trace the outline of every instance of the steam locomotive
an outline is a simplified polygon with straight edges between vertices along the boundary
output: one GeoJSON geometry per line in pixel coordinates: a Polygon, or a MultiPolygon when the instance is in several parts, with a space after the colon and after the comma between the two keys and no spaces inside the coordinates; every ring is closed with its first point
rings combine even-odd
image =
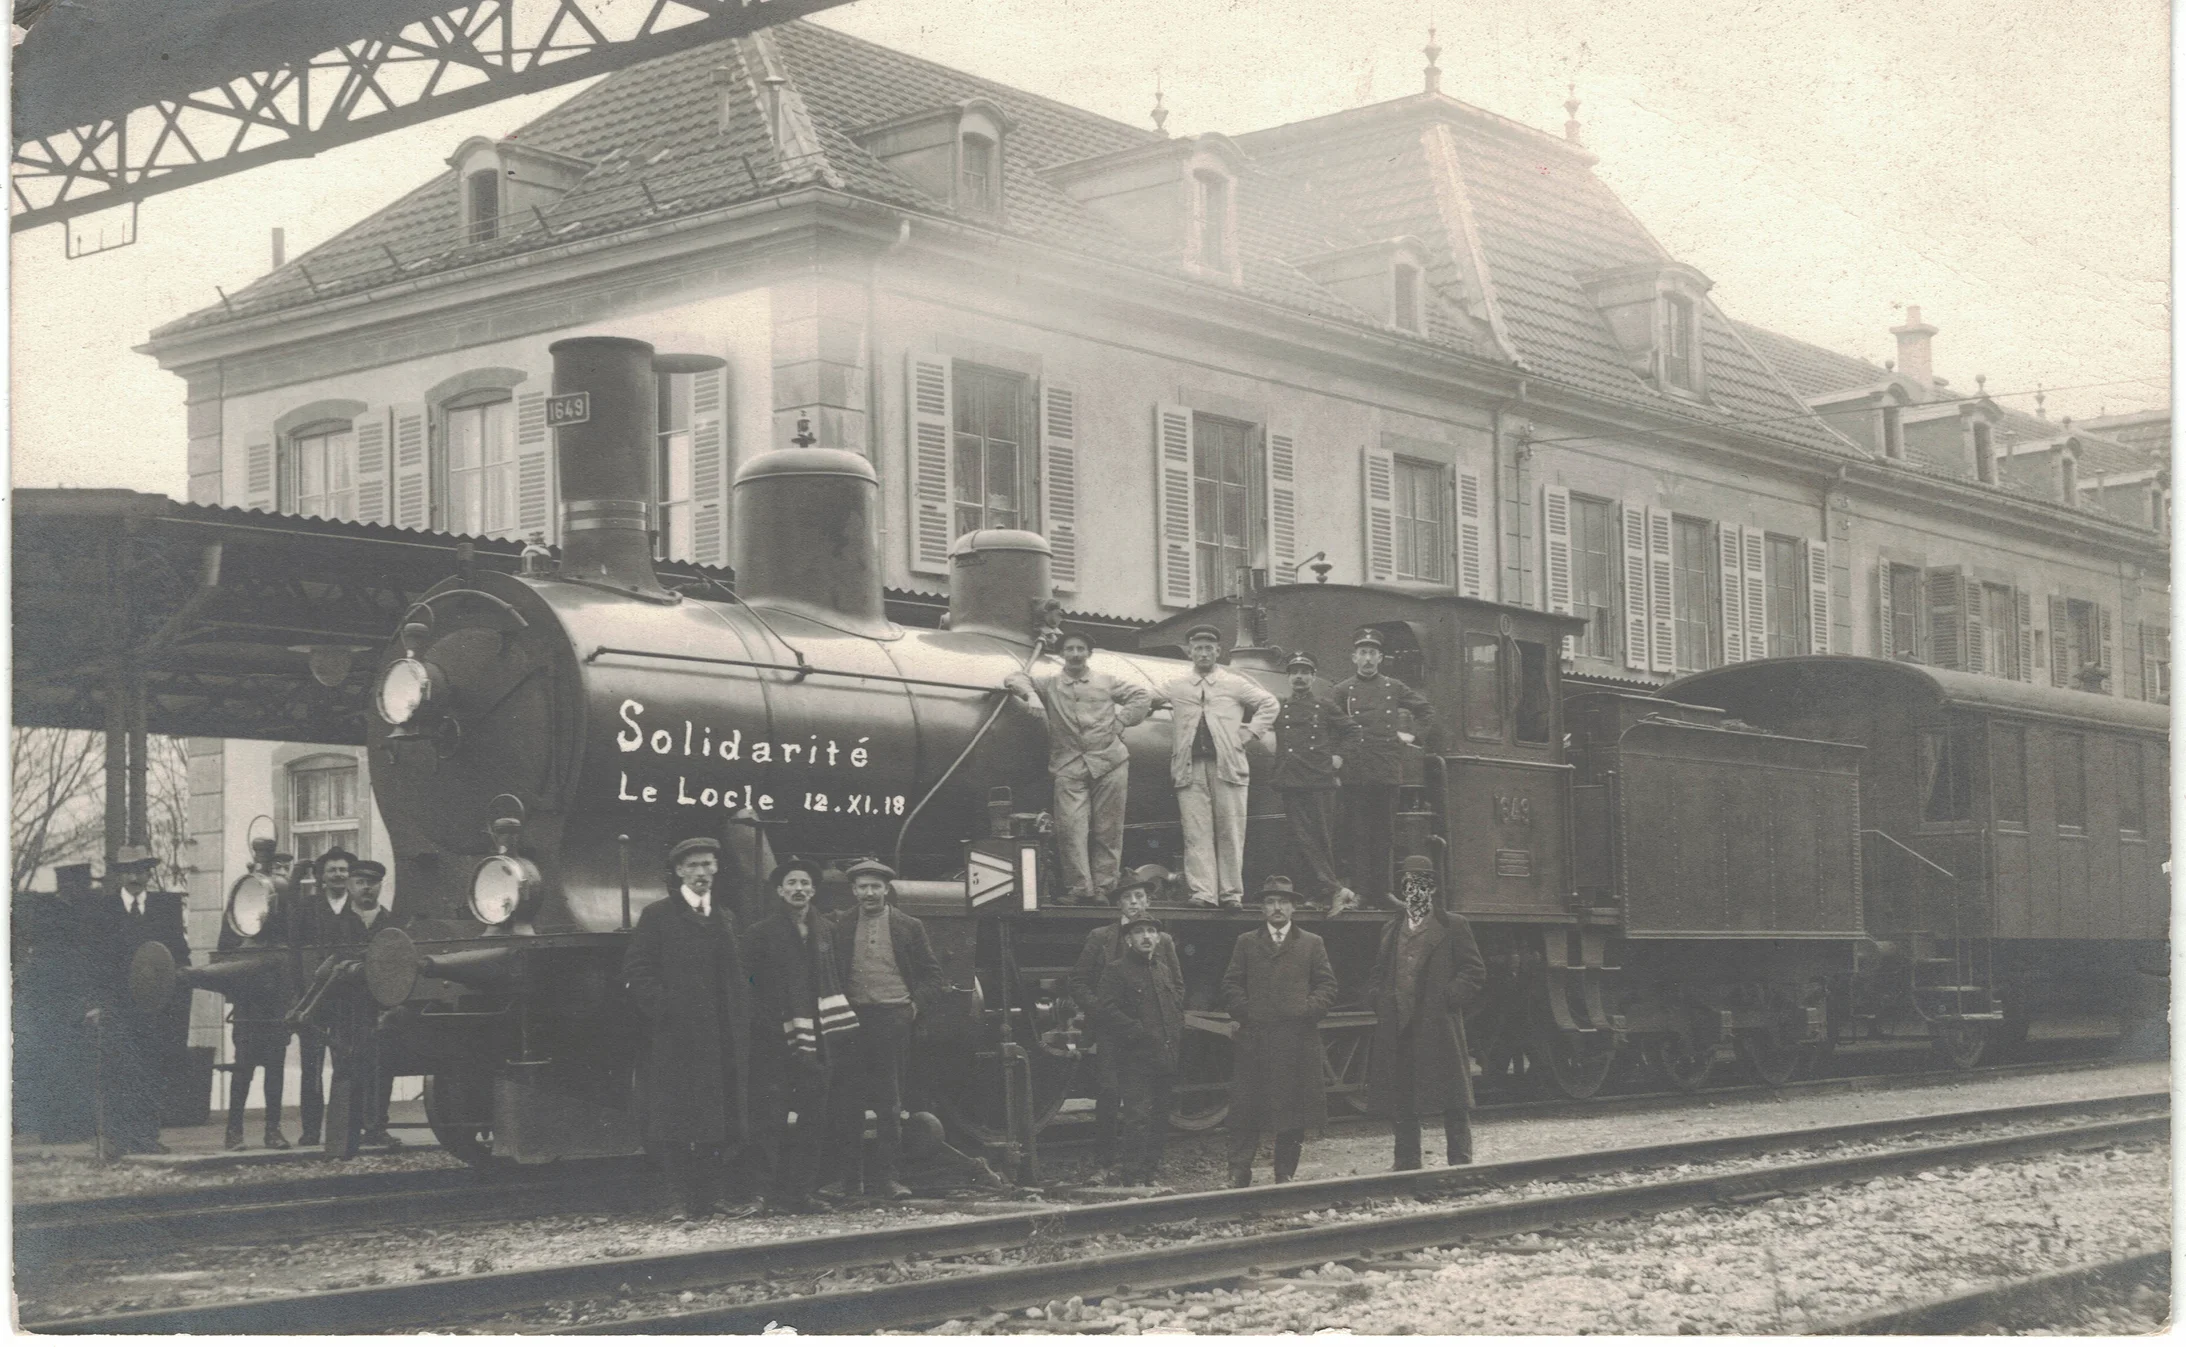
{"type": "MultiPolygon", "coordinates": [[[[634,911],[666,891],[666,847],[694,833],[724,837],[725,889],[754,898],[774,856],[890,858],[904,907],[926,919],[952,990],[942,1013],[921,1019],[922,1100],[961,1133],[989,1141],[1045,1124],[1080,1083],[1085,1047],[1065,975],[1098,912],[1052,901],[1043,725],[1000,690],[1006,674],[1047,661],[1040,635],[1054,622],[1047,543],[1036,534],[990,529],[957,540],[944,628],[898,627],[883,610],[873,468],[861,455],[803,445],[754,457],[735,478],[730,529],[736,585],[669,591],[654,573],[648,509],[657,356],[645,343],[595,336],[553,346],[565,526],[560,554],[529,548],[518,573],[449,578],[415,606],[379,668],[369,754],[411,924],[356,951],[281,952],[265,884],[239,883],[227,916],[246,948],[185,981],[215,987],[289,963],[380,1009],[375,1040],[398,1074],[423,1074],[434,1134],[464,1159],[536,1162],[641,1149],[632,1072],[641,1037],[618,974],[634,911]]],[[[1236,633],[1229,664],[1280,694],[1289,650],[1337,658],[1362,624],[1381,633],[1393,672],[1438,707],[1436,745],[1409,750],[1397,853],[1432,857],[1443,902],[1471,919],[1492,973],[1471,1037],[1484,1074],[1535,1078],[1572,1097],[1598,1091],[1621,1053],[1634,1051],[1687,1088],[1730,1059],[1775,1082],[1836,1041],[1878,1035],[1929,1035],[1969,1065],[2061,989],[2121,988],[2164,963],[2164,886],[2147,861],[2168,841],[2158,792],[2133,864],[2086,870],[2077,887],[2021,883],[2021,909],[2073,910],[2065,921],[2005,923],[1972,889],[1986,871],[1937,851],[1915,781],[1935,769],[1898,751],[1900,736],[1965,713],[1967,688],[1918,689],[1841,656],[1734,666],[1660,691],[1566,686],[1560,653],[1579,620],[1430,590],[1281,584],[1184,612],[1144,632],[1139,653],[1097,652],[1094,667],[1153,688],[1185,666],[1160,653],[1200,620],[1236,633]],[[2112,896],[2098,911],[2086,903],[2099,874],[2112,896]]],[[[1174,1122],[1203,1128],[1223,1117],[1231,1029],[1215,991],[1242,916],[1164,904],[1186,968],[1189,1040],[1174,1122]]],[[[1332,1100],[1361,1109],[1372,1015],[1357,1004],[1386,913],[1317,917],[1347,997],[1324,1024],[1332,1100]]],[[[1125,864],[1180,863],[1167,712],[1132,729],[1125,864]]],[[[2048,727],[2077,719],[2151,754],[2164,731],[2106,698],[2060,691],[2027,712],[2048,727]]],[[[1259,771],[1249,804],[1247,876],[1279,870],[1280,802],[1259,771]]],[[[1991,789],[1966,748],[1967,782],[1991,789]]]]}

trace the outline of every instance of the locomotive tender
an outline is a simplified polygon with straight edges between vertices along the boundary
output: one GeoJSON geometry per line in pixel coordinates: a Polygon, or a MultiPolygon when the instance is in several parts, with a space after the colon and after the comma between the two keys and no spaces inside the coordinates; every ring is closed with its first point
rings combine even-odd
{"type": "MultiPolygon", "coordinates": [[[[665,849],[684,835],[722,835],[726,891],[753,903],[773,856],[885,856],[904,874],[899,900],[927,920],[953,999],[921,1024],[912,1099],[983,1139],[1004,1132],[1003,1062],[1029,1058],[1032,1123],[1053,1117],[1076,1082],[1082,1041],[1064,975],[1100,911],[1045,905],[1036,863],[1007,903],[971,907],[966,846],[993,837],[1040,855],[1038,811],[1048,792],[1044,727],[1000,690],[1004,676],[1035,662],[1055,612],[1039,535],[989,530],[957,540],[944,630],[899,628],[883,613],[874,470],[861,455],[806,446],[756,456],[737,474],[730,527],[736,584],[669,593],[655,576],[648,523],[656,357],[644,342],[588,337],[554,345],[556,400],[577,411],[555,430],[566,526],[560,557],[531,548],[520,573],[451,577],[418,604],[380,666],[370,755],[411,928],[377,935],[358,967],[397,1074],[424,1074],[435,1135],[465,1159],[549,1160],[640,1149],[632,1068],[642,1037],[618,976],[635,909],[666,892],[665,849]]],[[[1436,742],[1410,751],[1398,850],[1434,858],[1444,901],[1472,920],[1492,974],[1471,1038],[1485,1073],[1533,1072],[1572,1096],[1598,1090],[1621,1049],[1633,1048],[1688,1087],[1733,1054],[1776,1081],[1829,1039],[1861,1033],[1963,1034],[2009,1001],[1923,991],[1934,982],[1917,915],[1873,931],[1869,858],[1894,819],[1863,811],[1906,766],[1840,721],[1769,717],[1698,678],[1664,694],[1564,688],[1560,652],[1579,620],[1435,591],[1312,583],[1274,586],[1179,614],[1143,634],[1156,651],[1201,619],[1236,632],[1230,666],[1285,696],[1282,657],[1295,648],[1338,659],[1361,624],[1381,632],[1394,673],[1437,706],[1436,742]]],[[[1223,1116],[1230,1027],[1215,992],[1240,915],[1163,906],[1185,962],[1191,1030],[1175,1121],[1205,1127],[1223,1116]]],[[[1346,996],[1324,1026],[1333,1096],[1360,1107],[1371,1013],[1355,1007],[1386,913],[1302,918],[1325,934],[1346,996]]],[[[1180,862],[1166,711],[1133,728],[1125,864],[1180,862]]],[[[1258,771],[1249,807],[1248,876],[1280,871],[1280,800],[1258,771]]],[[[1185,666],[1170,657],[1099,651],[1095,666],[1153,687],[1185,666]]],[[[270,941],[263,894],[240,883],[229,917],[254,946],[270,941]]],[[[2105,934],[2099,918],[2056,933],[2067,942],[2105,934]]]]}

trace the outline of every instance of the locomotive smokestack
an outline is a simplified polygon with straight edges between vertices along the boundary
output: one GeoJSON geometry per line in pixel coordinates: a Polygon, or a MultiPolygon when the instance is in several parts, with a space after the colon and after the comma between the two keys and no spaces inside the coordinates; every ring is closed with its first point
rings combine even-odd
{"type": "Polygon", "coordinates": [[[657,400],[653,348],[649,343],[621,337],[596,336],[565,339],[549,346],[555,367],[549,421],[555,426],[557,462],[564,505],[562,574],[571,578],[593,580],[647,595],[664,595],[654,570],[649,529],[653,515],[651,458],[657,438],[657,400]]]}
{"type": "Polygon", "coordinates": [[[950,631],[974,631],[1029,645],[1040,625],[1039,605],[1051,596],[1052,549],[1042,535],[1022,530],[982,529],[959,538],[951,552],[950,631]]]}
{"type": "Polygon", "coordinates": [[[733,488],[731,542],[738,592],[747,603],[794,610],[865,635],[886,635],[895,631],[884,615],[876,538],[877,476],[864,456],[838,449],[800,447],[770,452],[754,458],[738,472],[733,488]]]}

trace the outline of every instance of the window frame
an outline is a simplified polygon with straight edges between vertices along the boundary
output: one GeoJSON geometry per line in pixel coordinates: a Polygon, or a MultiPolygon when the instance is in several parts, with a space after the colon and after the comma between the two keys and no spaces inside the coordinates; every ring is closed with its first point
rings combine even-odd
{"type": "Polygon", "coordinates": [[[1990,764],[1990,813],[2000,829],[2009,824],[2014,831],[2023,833],[2029,828],[2031,810],[2027,754],[2029,737],[2025,725],[1995,720],[1990,727],[1989,742],[1990,764]],[[2005,809],[2008,799],[2007,782],[2015,778],[2018,815],[2009,814],[2005,809]],[[2012,765],[2008,774],[2004,768],[2006,762],[2012,765]]]}
{"type": "Polygon", "coordinates": [[[2086,760],[2087,735],[2071,731],[2053,731],[2049,737],[2054,780],[2053,799],[2053,822],[2058,832],[2084,837],[2088,831],[2086,760]],[[2066,769],[2069,743],[2077,805],[2077,820],[2066,819],[2067,792],[2064,786],[2069,778],[2066,769]]]}
{"type": "Polygon", "coordinates": [[[1929,662],[1923,638],[1927,599],[1925,567],[1886,560],[1887,572],[1884,582],[1891,586],[1892,624],[1889,649],[1884,657],[1901,662],[1924,664],[1929,662]],[[1910,576],[1912,591],[1909,599],[1897,592],[1896,583],[1901,575],[1910,576]],[[1910,635],[1904,653],[1900,653],[1896,627],[1901,623],[1905,624],[1910,635]]]}
{"type": "Polygon", "coordinates": [[[497,166],[473,169],[464,176],[464,214],[465,242],[472,244],[494,241],[499,236],[499,221],[502,216],[502,173],[497,166]],[[489,193],[481,193],[481,187],[491,188],[489,193]]]}
{"type": "Polygon", "coordinates": [[[1210,576],[1203,550],[1213,546],[1219,555],[1233,551],[1225,542],[1209,542],[1201,536],[1201,515],[1212,498],[1216,531],[1220,530],[1220,499],[1212,493],[1239,485],[1200,474],[1209,427],[1233,428],[1244,435],[1245,461],[1244,502],[1245,532],[1241,566],[1247,568],[1267,566],[1266,472],[1266,437],[1264,424],[1197,409],[1192,410],[1193,490],[1197,505],[1192,522],[1193,572],[1197,602],[1204,603],[1233,595],[1236,565],[1210,576]]]}
{"type": "Polygon", "coordinates": [[[1973,581],[1981,593],[1984,636],[1987,647],[1983,652],[1984,670],[1991,676],[2015,680],[2031,676],[2031,672],[2019,669],[2019,652],[2016,590],[2014,586],[1990,581],[1973,581]],[[1998,596],[2000,596],[2004,621],[1997,621],[1998,596]]]}
{"type": "Polygon", "coordinates": [[[1918,726],[1916,749],[1916,778],[1920,826],[1925,830],[1949,830],[1973,823],[1975,802],[1974,761],[1979,735],[1979,726],[1958,719],[1943,723],[1918,726]],[[1950,817],[1937,817],[1931,812],[1939,784],[1947,788],[1950,817]],[[1935,752],[1939,740],[1943,751],[1935,752]]]}
{"type": "Polygon", "coordinates": [[[652,519],[657,559],[691,562],[695,549],[694,427],[693,402],[696,374],[671,373],[656,375],[657,393],[656,447],[653,460],[652,519]],[[676,495],[676,470],[680,465],[682,494],[676,495]],[[677,551],[679,520],[682,534],[682,551],[677,551]]]}
{"type": "Polygon", "coordinates": [[[1879,409],[1880,425],[1880,441],[1884,457],[1891,461],[1901,461],[1905,458],[1903,441],[1902,410],[1897,404],[1887,404],[1879,409]]]}
{"type": "Polygon", "coordinates": [[[311,861],[337,845],[356,854],[363,835],[363,775],[359,764],[354,757],[318,755],[293,761],[282,767],[289,851],[303,861],[311,861]],[[347,776],[350,812],[321,819],[304,819],[302,791],[306,778],[347,776]],[[304,838],[320,839],[307,846],[304,838]]]}
{"type": "Polygon", "coordinates": [[[1454,583],[1454,534],[1450,485],[1451,468],[1445,463],[1392,453],[1392,575],[1397,579],[1446,586],[1454,583]],[[1423,483],[1438,513],[1432,522],[1405,511],[1415,505],[1423,483]],[[1422,522],[1431,522],[1441,545],[1431,548],[1420,542],[1419,532],[1422,522]],[[1423,574],[1417,569],[1421,556],[1431,556],[1439,573],[1423,574]]]}
{"type": "Polygon", "coordinates": [[[957,185],[960,205],[978,213],[993,214],[999,209],[1000,139],[975,130],[966,130],[959,135],[957,185]],[[986,171],[980,175],[971,171],[975,145],[981,153],[986,171]]]}
{"type": "Polygon", "coordinates": [[[1040,531],[1040,432],[1038,412],[1038,378],[1025,371],[974,360],[951,357],[951,423],[950,434],[952,498],[948,503],[952,539],[974,530],[959,527],[964,509],[977,509],[979,521],[975,528],[1011,528],[1040,531]],[[975,433],[961,429],[963,419],[974,404],[967,395],[995,384],[1013,385],[1019,436],[1015,446],[1015,523],[994,523],[986,486],[994,444],[1007,443],[981,431],[975,434],[980,441],[981,496],[976,503],[963,499],[965,484],[961,468],[959,436],[975,433]]]}
{"type": "Polygon", "coordinates": [[[1235,180],[1231,175],[1211,166],[1196,166],[1190,172],[1194,187],[1194,212],[1197,234],[1193,256],[1196,266],[1228,276],[1233,269],[1234,251],[1230,237],[1235,213],[1235,180]]]}
{"type": "MultiPolygon", "coordinates": [[[[277,472],[276,502],[280,513],[339,520],[356,520],[359,491],[355,418],[330,417],[313,421],[288,432],[282,437],[277,472]],[[348,510],[344,512],[326,510],[306,515],[302,486],[304,454],[303,442],[307,440],[325,440],[336,435],[345,436],[348,442],[346,452],[348,510]]],[[[315,499],[330,501],[338,494],[328,482],[315,499]]]]}
{"type": "Polygon", "coordinates": [[[1806,571],[1806,539],[1766,532],[1763,551],[1764,631],[1768,658],[1787,657],[1812,653],[1812,637],[1806,571]],[[1780,631],[1776,624],[1780,606],[1779,589],[1782,593],[1791,619],[1787,630],[1780,631]],[[1779,585],[1779,553],[1788,557],[1789,583],[1779,585]],[[1780,652],[1777,648],[1780,636],[1790,647],[1780,652]]]}
{"type": "Polygon", "coordinates": [[[1666,386],[1697,396],[1702,388],[1700,368],[1700,320],[1697,303],[1690,297],[1680,293],[1664,294],[1662,358],[1663,381],[1666,386]]]}
{"type": "Polygon", "coordinates": [[[1501,635],[1497,631],[1466,628],[1461,631],[1458,650],[1460,677],[1459,728],[1466,739],[1475,742],[1504,744],[1509,734],[1511,718],[1504,693],[1504,670],[1506,662],[1501,635]],[[1474,729],[1475,703],[1480,694],[1476,686],[1476,676],[1482,671],[1471,655],[1476,648],[1488,648],[1495,652],[1491,663],[1485,666],[1488,672],[1485,706],[1494,708],[1493,732],[1474,729]]]}
{"type": "Polygon", "coordinates": [[[1422,269],[1411,261],[1399,259],[1391,266],[1392,306],[1393,325],[1400,329],[1415,334],[1422,334],[1424,327],[1422,301],[1423,276],[1422,269]]]}
{"type": "Polygon", "coordinates": [[[1972,426],[1972,441],[1976,481],[1985,484],[1996,484],[1997,472],[1992,430],[1986,421],[1975,421],[1972,426]]]}
{"type": "Polygon", "coordinates": [[[1724,660],[1719,529],[1725,525],[1701,517],[1672,514],[1671,570],[1673,575],[1672,612],[1673,639],[1672,666],[1675,673],[1699,672],[1721,666],[1724,660]],[[1706,648],[1698,653],[1702,662],[1689,665],[1685,662],[1686,628],[1697,625],[1704,634],[1706,648]],[[1698,565],[1684,568],[1678,562],[1681,539],[1696,538],[1691,550],[1698,565]],[[1697,619],[1688,619],[1680,615],[1680,605],[1696,605],[1697,619]]]}
{"type": "Polygon", "coordinates": [[[1622,661],[1623,610],[1619,587],[1623,565],[1622,512],[1619,502],[1574,491],[1570,495],[1570,529],[1573,614],[1588,618],[1588,626],[1577,642],[1575,653],[1582,657],[1622,661]],[[1606,602],[1598,608],[1590,603],[1582,579],[1587,569],[1582,559],[1593,554],[1583,545],[1585,534],[1580,525],[1583,512],[1598,509],[1602,514],[1606,552],[1600,553],[1606,602]],[[1597,639],[1601,644],[1601,650],[1592,648],[1597,639]],[[1600,621],[1592,615],[1599,611],[1600,621]]]}
{"type": "MultiPolygon", "coordinates": [[[[473,536],[492,537],[519,528],[517,420],[514,388],[496,384],[455,394],[435,404],[432,410],[436,433],[431,476],[435,487],[430,513],[442,531],[464,535],[468,531],[457,517],[456,474],[477,473],[481,488],[481,526],[473,536]],[[486,440],[481,436],[481,461],[474,467],[456,468],[453,463],[456,417],[498,406],[503,407],[505,456],[497,462],[487,462],[483,452],[486,440]],[[483,491],[490,470],[498,470],[497,477],[505,474],[505,490],[502,500],[507,512],[506,522],[496,528],[485,516],[483,491]]],[[[490,412],[481,419],[491,424],[490,412]]]]}

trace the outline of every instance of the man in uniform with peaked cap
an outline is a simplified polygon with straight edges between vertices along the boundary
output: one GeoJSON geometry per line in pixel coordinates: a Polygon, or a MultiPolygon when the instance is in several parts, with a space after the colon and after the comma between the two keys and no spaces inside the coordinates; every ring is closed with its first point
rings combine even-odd
{"type": "Polygon", "coordinates": [[[1394,828],[1405,746],[1414,742],[1414,732],[1405,728],[1405,715],[1421,730],[1432,724],[1433,707],[1424,696],[1397,679],[1380,671],[1385,649],[1382,635],[1372,627],[1361,627],[1355,636],[1353,650],[1354,676],[1335,686],[1335,701],[1340,711],[1352,721],[1356,733],[1346,749],[1341,791],[1353,886],[1366,906],[1390,906],[1390,872],[1394,857],[1394,828]]]}
{"type": "Polygon", "coordinates": [[[1336,814],[1344,760],[1339,753],[1352,732],[1352,721],[1333,703],[1327,684],[1318,678],[1314,658],[1302,650],[1292,655],[1285,666],[1292,687],[1276,720],[1277,762],[1274,781],[1282,796],[1291,870],[1308,903],[1325,903],[1332,917],[1356,902],[1355,895],[1338,880],[1334,857],[1336,814]]]}
{"type": "Polygon", "coordinates": [[[631,936],[622,971],[633,1001],[647,1020],[646,1052],[641,1062],[641,1084],[647,1104],[648,1150],[660,1158],[689,1220],[704,1220],[715,1214],[723,1154],[742,1145],[748,1134],[750,1013],[748,984],[730,914],[714,901],[720,843],[707,836],[677,842],[669,854],[671,892],[642,910],[631,936]]]}

